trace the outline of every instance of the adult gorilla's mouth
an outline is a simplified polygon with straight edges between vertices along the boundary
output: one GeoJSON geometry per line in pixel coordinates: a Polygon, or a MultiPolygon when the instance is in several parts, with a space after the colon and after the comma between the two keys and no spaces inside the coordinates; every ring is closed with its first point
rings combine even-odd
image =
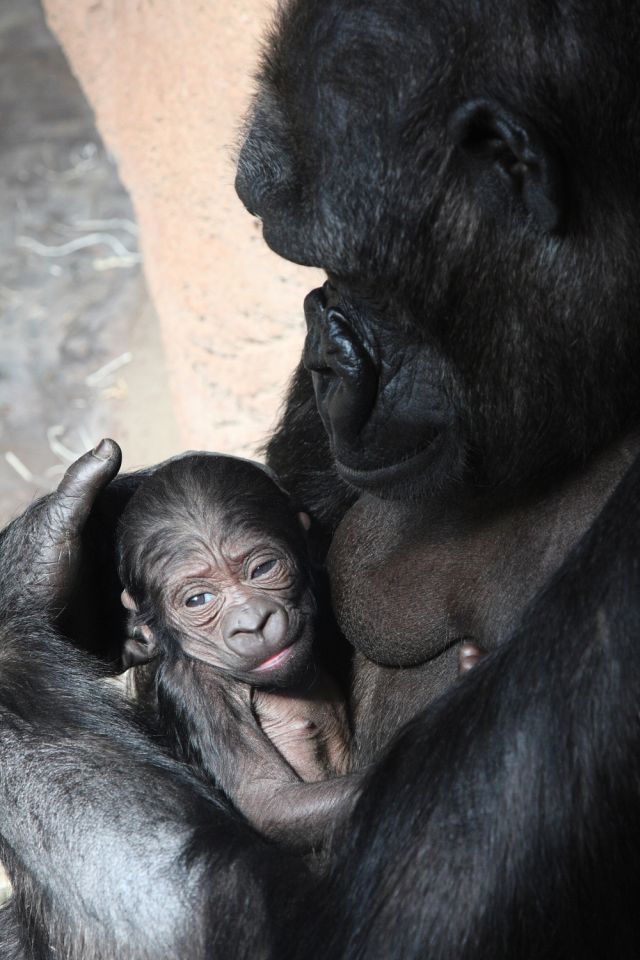
{"type": "Polygon", "coordinates": [[[409,349],[399,365],[397,354],[390,359],[385,354],[385,348],[375,336],[377,321],[354,303],[342,300],[329,282],[323,288],[312,291],[305,300],[307,335],[303,357],[305,366],[311,375],[319,414],[328,435],[337,471],[346,482],[360,489],[378,489],[401,485],[432,471],[446,449],[451,423],[436,384],[434,353],[422,345],[409,349]],[[396,374],[390,374],[395,363],[396,374]]]}
{"type": "Polygon", "coordinates": [[[445,432],[435,430],[422,447],[372,466],[351,465],[343,461],[334,450],[336,471],[346,482],[362,490],[376,490],[393,485],[407,483],[429,471],[441,458],[446,441],[445,432]]]}

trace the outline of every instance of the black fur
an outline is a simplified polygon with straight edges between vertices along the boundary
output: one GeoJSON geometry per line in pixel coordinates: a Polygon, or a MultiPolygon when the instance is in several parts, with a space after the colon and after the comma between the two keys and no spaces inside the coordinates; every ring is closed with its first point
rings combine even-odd
{"type": "MultiPolygon", "coordinates": [[[[640,233],[638,60],[640,21],[628,0],[441,2],[405,0],[295,0],[285,7],[265,57],[255,112],[239,162],[238,193],[263,220],[266,241],[285,256],[327,269],[331,283],[307,302],[309,369],[298,373],[269,455],[286,485],[323,522],[327,538],[366,489],[385,531],[384,497],[412,505],[418,520],[429,497],[449,516],[471,501],[481,519],[500,513],[500,504],[547,496],[640,421],[640,233]]],[[[240,956],[455,960],[632,959],[640,954],[640,927],[635,900],[640,858],[640,659],[639,650],[640,463],[635,464],[573,553],[554,555],[554,574],[521,616],[521,624],[481,663],[403,729],[371,771],[327,886],[309,887],[301,867],[266,845],[160,748],[102,688],[86,660],[65,650],[34,611],[20,610],[20,559],[29,556],[28,521],[4,547],[5,597],[0,660],[0,837],[18,894],[0,921],[6,956],[29,960],[240,956]]],[[[381,632],[393,633],[398,607],[420,602],[418,591],[406,596],[391,572],[364,571],[353,589],[389,596],[381,632]]],[[[410,557],[425,594],[429,591],[429,557],[416,546],[410,557]]],[[[541,550],[555,548],[561,516],[546,521],[541,550]]],[[[364,563],[372,558],[354,529],[350,551],[364,563]]],[[[403,716],[378,687],[379,715],[403,716]]],[[[455,603],[469,603],[463,579],[450,581],[455,603]]],[[[496,545],[505,557],[505,595],[509,593],[510,539],[496,545]]],[[[607,485],[588,497],[588,517],[606,499],[607,485]]]]}
{"type": "Polygon", "coordinates": [[[636,901],[640,855],[640,712],[640,652],[637,639],[640,631],[640,460],[635,463],[592,528],[551,583],[528,608],[516,633],[456,684],[452,690],[403,730],[383,761],[373,770],[353,819],[353,828],[335,866],[333,898],[345,904],[343,925],[333,930],[335,956],[373,960],[385,958],[514,958],[567,957],[594,960],[637,957],[640,950],[640,929],[636,901]]]}
{"type": "MultiPolygon", "coordinates": [[[[335,305],[372,352],[380,376],[377,405],[360,435],[366,450],[397,445],[396,413],[406,428],[422,407],[424,437],[436,422],[442,427],[443,455],[416,479],[426,491],[460,484],[516,490],[556,478],[573,463],[580,463],[639,418],[640,380],[628,360],[640,352],[640,333],[636,318],[640,289],[637,235],[640,199],[636,169],[640,124],[634,66],[640,39],[634,8],[625,2],[487,3],[330,2],[290,4],[274,44],[266,52],[253,123],[239,159],[238,189],[248,206],[262,217],[266,242],[292,259],[326,268],[337,291],[335,305]],[[461,106],[480,97],[502,104],[506,116],[516,118],[562,171],[563,230],[549,232],[531,217],[514,188],[501,184],[481,165],[470,174],[467,153],[450,126],[461,106]],[[426,377],[432,396],[423,396],[426,377]]],[[[315,449],[310,426],[295,415],[309,404],[309,379],[298,377],[271,454],[290,490],[318,487],[319,511],[332,499],[325,481],[330,466],[296,456],[298,449],[315,449]]],[[[404,495],[396,483],[387,485],[386,494],[404,495]]]]}
{"type": "Polygon", "coordinates": [[[14,883],[14,896],[0,914],[0,952],[1,956],[46,960],[62,955],[70,960],[154,957],[268,957],[282,954],[306,880],[301,867],[266,845],[229,807],[221,797],[165,754],[134,714],[105,685],[103,673],[37,623],[21,615],[18,622],[3,605],[0,663],[0,855],[14,883]],[[237,928],[236,917],[246,912],[254,918],[241,933],[237,928]],[[28,655],[17,637],[28,638],[28,655]],[[24,670],[25,655],[31,666],[24,670]]]}

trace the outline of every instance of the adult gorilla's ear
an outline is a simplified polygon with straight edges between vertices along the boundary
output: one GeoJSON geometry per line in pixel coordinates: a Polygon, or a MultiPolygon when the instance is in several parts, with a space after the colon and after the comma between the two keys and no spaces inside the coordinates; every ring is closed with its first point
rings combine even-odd
{"type": "Polygon", "coordinates": [[[561,231],[566,214],[562,167],[559,159],[545,144],[533,125],[516,117],[496,101],[484,99],[474,99],[466,102],[455,110],[449,121],[449,134],[462,153],[465,168],[480,201],[497,215],[519,203],[543,230],[550,233],[561,231]]]}

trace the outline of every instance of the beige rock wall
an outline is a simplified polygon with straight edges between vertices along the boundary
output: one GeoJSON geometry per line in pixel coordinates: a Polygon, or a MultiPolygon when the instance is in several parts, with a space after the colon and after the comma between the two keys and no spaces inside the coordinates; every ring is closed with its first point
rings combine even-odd
{"type": "Polygon", "coordinates": [[[303,335],[302,298],[316,282],[316,272],[290,266],[266,249],[258,226],[242,208],[233,191],[233,150],[239,139],[241,119],[249,100],[260,37],[274,7],[272,0],[207,0],[44,0],[45,11],[94,109],[103,138],[116,157],[124,183],[130,191],[139,221],[147,280],[160,318],[174,403],[185,446],[248,453],[268,435],[287,380],[299,354],[303,335]]]}

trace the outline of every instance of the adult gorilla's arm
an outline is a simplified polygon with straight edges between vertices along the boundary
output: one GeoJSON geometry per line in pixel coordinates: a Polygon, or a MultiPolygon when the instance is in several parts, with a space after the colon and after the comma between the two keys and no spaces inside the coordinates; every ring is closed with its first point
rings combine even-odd
{"type": "Polygon", "coordinates": [[[348,919],[335,925],[335,950],[341,957],[380,960],[389,956],[497,960],[537,960],[541,957],[632,958],[640,955],[637,895],[640,858],[640,459],[627,474],[598,519],[554,580],[528,611],[516,636],[481,662],[430,709],[404,729],[366,784],[353,818],[353,830],[336,865],[334,893],[348,919]]]}
{"type": "Polygon", "coordinates": [[[62,613],[74,590],[81,568],[81,537],[96,497],[118,472],[121,460],[120,448],[112,441],[103,440],[97,447],[71,465],[55,493],[36,502],[0,534],[0,554],[4,570],[3,599],[6,610],[28,613],[35,608],[52,619],[57,619],[62,613]]]}
{"type": "MultiPolygon", "coordinates": [[[[285,956],[278,921],[299,941],[295,955],[388,960],[388,956],[447,958],[632,957],[637,955],[638,926],[635,894],[640,845],[638,829],[640,668],[637,640],[639,631],[640,466],[634,466],[587,537],[511,641],[482,662],[404,732],[373,773],[353,818],[353,831],[335,871],[331,933],[306,916],[302,927],[287,910],[302,885],[295,865],[287,864],[291,884],[283,891],[278,860],[180,767],[162,756],[80,656],[52,636],[38,611],[37,596],[44,586],[24,552],[45,550],[36,531],[59,530],[71,542],[87,504],[83,496],[55,495],[26,515],[23,530],[34,534],[26,546],[17,520],[3,542],[5,581],[0,636],[0,855],[8,864],[17,896],[0,934],[35,942],[37,957],[102,958],[285,956]]],[[[106,469],[83,457],[89,483],[106,469]]],[[[65,589],[53,562],[47,581],[65,589]]]]}
{"type": "Polygon", "coordinates": [[[116,538],[119,519],[126,505],[140,483],[154,471],[154,467],[118,475],[112,482],[98,491],[80,535],[80,574],[73,582],[68,604],[57,624],[62,633],[75,644],[110,664],[119,672],[121,666],[122,645],[127,633],[127,617],[120,599],[121,585],[117,569],[116,538]]]}
{"type": "Polygon", "coordinates": [[[5,531],[0,542],[3,591],[0,606],[0,857],[8,868],[15,894],[0,924],[0,954],[44,958],[63,956],[71,960],[232,956],[257,957],[278,953],[276,927],[267,900],[272,894],[292,906],[293,898],[279,896],[280,859],[208,789],[180,765],[165,757],[121,701],[104,686],[100,669],[53,634],[46,621],[68,598],[75,573],[78,537],[96,494],[118,468],[117,447],[107,443],[73,465],[56,493],[34,505],[5,531]]]}

